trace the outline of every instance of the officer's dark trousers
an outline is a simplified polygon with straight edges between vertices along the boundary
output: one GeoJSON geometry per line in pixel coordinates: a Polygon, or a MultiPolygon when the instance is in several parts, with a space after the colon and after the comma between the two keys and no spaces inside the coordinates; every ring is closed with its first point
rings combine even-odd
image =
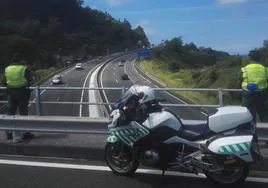
{"type": "Polygon", "coordinates": [[[264,121],[268,117],[266,104],[267,96],[266,97],[267,93],[266,91],[260,91],[262,92],[258,92],[244,93],[242,99],[242,105],[248,108],[252,115],[255,121],[256,121],[256,114],[258,114],[260,119],[260,121],[264,121]]]}
{"type": "Polygon", "coordinates": [[[17,111],[17,109],[19,110],[19,114],[22,115],[28,115],[28,105],[30,97],[30,93],[29,89],[23,88],[15,88],[17,89],[11,88],[13,89],[8,89],[8,114],[11,115],[15,115],[17,111]]]}
{"type": "MultiPolygon", "coordinates": [[[[28,105],[30,97],[30,90],[25,88],[9,88],[7,92],[8,98],[8,114],[11,115],[16,115],[17,109],[19,110],[19,114],[22,115],[28,115],[28,105]]],[[[11,137],[12,133],[11,131],[6,131],[7,137],[11,137]]]]}

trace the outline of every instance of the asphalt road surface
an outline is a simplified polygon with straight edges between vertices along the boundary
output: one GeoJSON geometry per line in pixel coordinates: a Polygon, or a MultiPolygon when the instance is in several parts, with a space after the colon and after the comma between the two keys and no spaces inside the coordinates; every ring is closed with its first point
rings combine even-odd
{"type": "MultiPolygon", "coordinates": [[[[137,70],[135,66],[135,55],[130,55],[119,59],[108,64],[103,70],[101,74],[102,82],[102,87],[124,87],[128,88],[134,84],[147,85],[153,87],[158,87],[148,79],[141,75],[137,70]],[[122,80],[121,77],[124,73],[127,73],[130,79],[131,80],[122,80]],[[119,63],[121,59],[127,60],[121,67],[119,63]]],[[[196,108],[174,107],[169,107],[172,111],[176,113],[180,118],[194,120],[206,120],[207,116],[204,115],[200,110],[196,108]]],[[[169,93],[164,91],[157,91],[156,93],[158,98],[164,99],[167,101],[164,103],[181,104],[185,102],[178,99],[169,93]]],[[[120,97],[122,91],[105,91],[105,96],[109,102],[113,102],[120,97]]]]}
{"type": "MultiPolygon", "coordinates": [[[[62,76],[63,84],[57,85],[52,84],[50,79],[40,86],[43,87],[58,87],[62,88],[67,87],[89,87],[90,78],[93,71],[97,68],[104,62],[109,58],[107,58],[100,60],[94,60],[88,61],[83,63],[83,70],[77,70],[73,67],[66,70],[59,74],[62,76]]],[[[81,90],[52,90],[44,89],[40,91],[41,97],[42,102],[83,102],[88,102],[89,100],[88,90],[84,90],[84,92],[81,90]]],[[[82,105],[81,108],[79,104],[45,104],[43,103],[41,111],[42,111],[42,115],[49,116],[77,116],[75,117],[84,116],[89,116],[89,112],[88,105],[82,105]]],[[[29,110],[29,115],[36,115],[36,105],[31,103],[29,110]]],[[[35,100],[35,91],[32,94],[32,100],[35,100]]]]}
{"type": "MultiPolygon", "coordinates": [[[[211,188],[216,186],[201,175],[192,175],[189,177],[185,177],[185,174],[175,173],[168,173],[164,176],[161,176],[159,171],[144,169],[140,169],[136,174],[131,177],[126,177],[114,175],[104,163],[97,163],[93,161],[85,161],[79,160],[79,161],[63,159],[55,159],[17,158],[1,157],[0,162],[0,177],[1,175],[0,187],[11,188],[45,188],[49,187],[56,188],[82,188],[86,187],[95,188],[103,187],[116,188],[138,188],[163,187],[168,188],[183,187],[200,188],[211,188]]],[[[245,188],[254,187],[262,188],[267,187],[268,178],[257,178],[249,177],[245,183],[241,187],[245,188]]]]}

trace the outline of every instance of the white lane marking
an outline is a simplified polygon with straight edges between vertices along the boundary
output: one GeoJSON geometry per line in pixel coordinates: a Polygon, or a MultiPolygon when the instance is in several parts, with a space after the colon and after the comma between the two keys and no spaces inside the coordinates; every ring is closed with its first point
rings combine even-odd
{"type": "MultiPolygon", "coordinates": [[[[43,91],[42,89],[42,93],[41,91],[40,96],[42,96],[46,90],[45,88],[43,91]]],[[[36,97],[35,97],[32,102],[36,102],[36,97]]],[[[27,107],[29,107],[33,104],[31,103],[27,105],[29,106],[27,107]]]]}
{"type": "Polygon", "coordinates": [[[57,103],[60,99],[59,95],[56,99],[56,101],[57,103]]]}
{"type": "Polygon", "coordinates": [[[114,71],[113,75],[115,76],[116,75],[114,71]]]}
{"type": "MultiPolygon", "coordinates": [[[[134,60],[133,66],[134,70],[142,77],[148,82],[153,84],[155,87],[159,88],[161,87],[159,87],[151,82],[151,81],[146,78],[137,71],[135,66],[135,62],[134,60]]],[[[165,93],[169,95],[175,99],[180,101],[181,102],[185,104],[186,104],[188,103],[184,101],[173,95],[167,91],[164,91],[165,93]]],[[[156,80],[154,81],[158,82],[160,85],[161,83],[156,80]]]]}
{"type": "MultiPolygon", "coordinates": [[[[126,66],[129,66],[127,65],[131,66],[131,62],[133,61],[131,61],[127,62],[127,63],[124,68],[124,72],[127,74],[128,74],[130,80],[134,85],[135,81],[132,77],[130,73],[131,72],[126,71],[131,69],[129,68],[130,69],[126,69],[126,66]]],[[[134,61],[136,60],[132,60],[134,61]]]]}
{"type": "MultiPolygon", "coordinates": [[[[180,101],[185,104],[189,104],[188,103],[180,99],[167,91],[164,91],[165,93],[169,95],[175,99],[180,101]]],[[[142,77],[149,82],[151,83],[153,83],[142,75],[140,74],[139,73],[136,69],[135,65],[135,61],[134,60],[133,66],[134,70],[142,77]]],[[[207,114],[201,111],[201,115],[202,114],[207,117],[207,114]]],[[[155,87],[159,88],[161,87],[156,86],[158,85],[153,84],[155,87]]],[[[156,80],[154,81],[158,82],[160,85],[161,83],[156,80]]]]}
{"type": "Polygon", "coordinates": [[[119,83],[117,79],[116,78],[116,83],[119,83]]]}
{"type": "Polygon", "coordinates": [[[41,96],[46,90],[47,89],[43,90],[40,94],[41,96]]]}
{"type": "MultiPolygon", "coordinates": [[[[110,64],[114,61],[109,62],[111,63],[107,63],[107,64],[103,69],[101,73],[101,80],[100,85],[101,83],[101,88],[105,88],[103,86],[103,74],[105,70],[106,70],[109,65],[112,65],[110,64]]],[[[103,90],[104,97],[107,103],[109,103],[107,96],[105,91],[103,90]]],[[[112,110],[112,109],[111,105],[108,105],[109,109],[112,110]]]]}
{"type": "Polygon", "coordinates": [[[206,114],[206,113],[201,111],[201,112],[204,116],[208,116],[208,114],[206,114]]]}
{"type": "Polygon", "coordinates": [[[73,67],[69,69],[69,70],[64,73],[64,75],[65,75],[74,70],[76,69],[73,67]]]}
{"type": "MultiPolygon", "coordinates": [[[[83,88],[85,88],[86,84],[87,81],[89,76],[91,76],[89,75],[93,73],[92,72],[100,65],[95,65],[97,66],[93,67],[93,70],[92,68],[90,72],[89,70],[89,72],[85,79],[83,84],[83,88]]],[[[82,90],[81,94],[80,103],[82,103],[83,102],[84,92],[86,90],[82,90]]],[[[79,113],[79,117],[82,117],[82,106],[84,105],[80,104],[79,113]]]]}
{"type": "MultiPolygon", "coordinates": [[[[92,74],[91,79],[90,77],[89,88],[96,88],[98,87],[97,80],[97,75],[100,69],[103,65],[102,63],[92,74]]],[[[96,118],[96,117],[100,117],[98,105],[89,105],[89,117],[96,118]]],[[[89,90],[88,93],[88,101],[91,103],[97,103],[97,97],[98,91],[96,90],[89,90]]]]}
{"type": "Polygon", "coordinates": [[[135,61],[136,60],[132,61],[133,70],[144,79],[148,82],[152,84],[156,87],[159,88],[157,85],[153,84],[150,80],[146,78],[138,72],[135,66],[135,61]]]}
{"type": "MultiPolygon", "coordinates": [[[[0,159],[0,164],[8,165],[27,166],[38,167],[53,168],[72,169],[81,170],[100,171],[111,172],[111,170],[109,167],[105,166],[86,165],[68,164],[62,163],[42,162],[21,161],[15,160],[6,160],[0,159]]],[[[185,177],[192,178],[200,178],[205,179],[206,177],[204,174],[200,173],[199,175],[170,171],[166,171],[165,174],[171,176],[185,177]]],[[[161,170],[145,169],[138,169],[136,173],[144,174],[161,175],[162,171],[161,170]]],[[[254,177],[249,177],[245,180],[249,182],[268,183],[268,178],[254,177]]]]}

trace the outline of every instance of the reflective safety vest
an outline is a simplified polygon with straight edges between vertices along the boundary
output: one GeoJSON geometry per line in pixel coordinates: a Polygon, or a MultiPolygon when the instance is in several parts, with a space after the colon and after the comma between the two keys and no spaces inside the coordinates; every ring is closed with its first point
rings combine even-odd
{"type": "Polygon", "coordinates": [[[258,85],[258,90],[263,90],[267,88],[268,87],[267,80],[268,79],[267,70],[263,65],[259,64],[250,64],[245,67],[242,68],[242,75],[243,79],[242,86],[243,89],[247,89],[248,84],[254,84],[258,85]]]}
{"type": "Polygon", "coordinates": [[[27,85],[28,83],[27,79],[25,77],[25,72],[27,68],[26,66],[18,65],[9,65],[5,70],[5,74],[7,85],[8,87],[15,88],[23,87],[27,85]]]}

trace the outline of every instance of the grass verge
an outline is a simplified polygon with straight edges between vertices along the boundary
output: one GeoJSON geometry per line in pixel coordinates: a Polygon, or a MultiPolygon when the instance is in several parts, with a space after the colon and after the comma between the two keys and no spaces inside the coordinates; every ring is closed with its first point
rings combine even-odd
{"type": "MultiPolygon", "coordinates": [[[[171,88],[212,88],[216,89],[221,88],[235,88],[236,82],[237,69],[233,67],[223,67],[219,68],[217,65],[204,68],[200,69],[179,69],[175,71],[173,70],[171,71],[165,63],[157,60],[144,60],[139,62],[138,61],[138,66],[152,78],[156,80],[166,87],[171,88]]],[[[182,96],[189,101],[193,103],[200,104],[219,104],[218,93],[216,92],[186,91],[188,92],[175,92],[182,96]]],[[[239,94],[231,93],[224,93],[224,100],[225,104],[239,104],[239,94]]]]}

